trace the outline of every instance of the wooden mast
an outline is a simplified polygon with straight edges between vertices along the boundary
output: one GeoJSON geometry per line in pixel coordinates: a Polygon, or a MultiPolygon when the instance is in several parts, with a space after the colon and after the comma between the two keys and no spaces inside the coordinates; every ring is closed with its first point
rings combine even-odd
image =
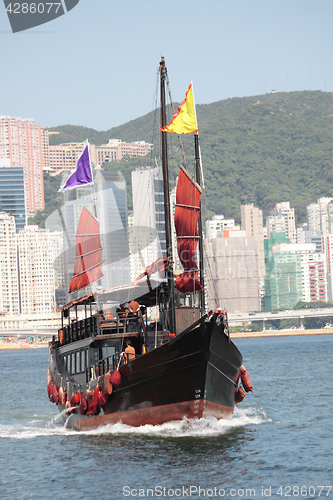
{"type": "MultiPolygon", "coordinates": [[[[167,135],[165,132],[161,132],[162,136],[162,170],[163,174],[164,196],[165,220],[166,242],[166,254],[168,261],[167,271],[168,289],[168,303],[167,310],[169,330],[173,333],[176,333],[175,307],[174,298],[174,287],[173,264],[172,243],[171,220],[169,182],[167,148],[167,135]]],[[[161,57],[160,66],[160,88],[161,110],[161,127],[167,126],[166,125],[165,81],[167,77],[167,70],[165,63],[164,57],[161,57]]]]}
{"type": "MultiPolygon", "coordinates": [[[[200,209],[198,222],[199,244],[199,267],[200,271],[199,278],[200,283],[203,288],[203,290],[199,292],[200,296],[199,304],[201,309],[203,310],[205,309],[204,282],[204,274],[203,251],[203,240],[202,223],[201,204],[200,200],[200,209]]],[[[199,186],[201,186],[200,164],[200,160],[199,141],[198,133],[195,133],[194,137],[195,145],[195,169],[196,181],[199,186]]]]}

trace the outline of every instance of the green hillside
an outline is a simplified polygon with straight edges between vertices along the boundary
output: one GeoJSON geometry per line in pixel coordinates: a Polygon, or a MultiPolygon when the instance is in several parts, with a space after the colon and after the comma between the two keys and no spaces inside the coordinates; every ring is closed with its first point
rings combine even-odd
{"type": "MultiPolygon", "coordinates": [[[[317,200],[321,196],[331,196],[333,191],[332,145],[333,129],[333,94],[319,91],[304,91],[302,92],[278,93],[259,96],[229,99],[206,105],[198,105],[197,110],[203,165],[205,174],[207,205],[210,212],[234,218],[240,222],[240,205],[252,202],[264,211],[264,216],[268,216],[277,201],[289,201],[296,211],[297,224],[305,221],[306,205],[317,200]]],[[[82,141],[86,138],[97,145],[104,144],[111,138],[119,138],[125,141],[145,140],[152,143],[150,128],[153,121],[151,113],[105,132],[100,132],[83,127],[66,125],[50,129],[50,131],[60,131],[59,135],[50,135],[50,144],[56,144],[72,141],[82,141]]],[[[130,184],[130,171],[139,165],[152,164],[152,159],[134,159],[124,158],[121,162],[108,164],[107,168],[121,170],[130,184]]],[[[184,137],[185,147],[190,164],[193,156],[192,143],[193,137],[184,137]]],[[[182,159],[176,151],[171,157],[172,171],[176,176],[178,162],[182,159]]],[[[178,139],[170,135],[167,136],[175,145],[178,139]]]]}

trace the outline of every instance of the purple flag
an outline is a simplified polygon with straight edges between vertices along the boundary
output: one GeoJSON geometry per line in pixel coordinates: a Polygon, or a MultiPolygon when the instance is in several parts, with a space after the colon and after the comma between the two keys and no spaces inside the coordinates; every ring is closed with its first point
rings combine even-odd
{"type": "Polygon", "coordinates": [[[93,182],[90,160],[88,143],[87,143],[77,161],[76,168],[68,178],[65,185],[61,186],[60,190],[62,191],[66,189],[72,189],[78,186],[88,184],[93,182]]]}

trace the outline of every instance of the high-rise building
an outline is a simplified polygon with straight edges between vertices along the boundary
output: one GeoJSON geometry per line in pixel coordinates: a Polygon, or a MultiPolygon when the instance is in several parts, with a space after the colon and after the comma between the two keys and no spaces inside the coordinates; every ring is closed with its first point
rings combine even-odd
{"type": "Polygon", "coordinates": [[[19,288],[18,269],[17,242],[17,237],[15,223],[15,218],[7,213],[1,212],[0,215],[0,286],[1,290],[0,297],[0,314],[20,314],[19,288]]]}
{"type": "Polygon", "coordinates": [[[280,216],[270,216],[266,218],[267,239],[270,239],[272,233],[282,233],[282,232],[286,233],[285,222],[285,220],[280,216]]]}
{"type": "MultiPolygon", "coordinates": [[[[73,276],[76,247],[75,237],[79,220],[84,206],[97,220],[99,225],[102,250],[103,269],[103,277],[85,289],[87,293],[96,290],[98,286],[105,289],[128,283],[130,279],[128,245],[127,208],[127,201],[126,182],[120,171],[105,171],[97,168],[94,175],[94,184],[77,187],[73,189],[64,191],[62,195],[63,207],[62,206],[63,222],[66,230],[64,236],[65,291],[69,290],[69,284],[73,276]]],[[[75,297],[74,293],[71,298],[75,297]]]]}
{"type": "Polygon", "coordinates": [[[322,236],[322,250],[325,254],[326,266],[326,277],[328,292],[328,300],[331,301],[333,300],[333,234],[326,234],[322,236]]]}
{"type": "Polygon", "coordinates": [[[308,229],[311,231],[317,232],[321,232],[321,226],[320,213],[319,204],[317,203],[312,203],[306,207],[307,209],[307,213],[308,229]]]}
{"type": "Polygon", "coordinates": [[[217,306],[227,308],[229,312],[249,312],[253,310],[257,311],[261,309],[260,293],[259,256],[257,243],[254,237],[246,235],[246,232],[241,230],[226,230],[215,238],[207,239],[204,240],[204,245],[206,256],[206,263],[205,272],[206,280],[208,309],[216,309],[217,306]]]}
{"type": "Polygon", "coordinates": [[[0,284],[1,288],[0,301],[0,314],[24,314],[45,314],[54,312],[54,301],[55,297],[54,280],[53,255],[54,241],[48,230],[40,229],[36,226],[27,226],[16,234],[15,218],[6,213],[0,213],[0,284]]]}
{"type": "MultiPolygon", "coordinates": [[[[282,253],[288,258],[288,265],[294,257],[291,257],[297,255],[297,259],[300,259],[301,271],[301,280],[302,296],[301,300],[305,302],[316,302],[318,301],[327,302],[326,269],[325,254],[317,252],[315,243],[293,244],[283,243],[274,245],[272,249],[274,254],[282,259],[282,253]]],[[[293,279],[288,275],[288,288],[287,293],[291,295],[291,291],[293,279]]],[[[280,287],[284,285],[280,281],[280,287]]]]}
{"type": "Polygon", "coordinates": [[[322,252],[322,233],[319,231],[308,230],[301,227],[302,228],[297,228],[297,243],[301,244],[304,243],[314,243],[316,247],[316,251],[318,252],[322,252]]]}
{"type": "Polygon", "coordinates": [[[64,287],[64,276],[63,243],[63,232],[58,230],[59,231],[51,231],[47,234],[49,234],[50,249],[51,247],[53,265],[54,269],[54,285],[56,290],[62,290],[64,287]]]}
{"type": "MultiPolygon", "coordinates": [[[[94,189],[93,185],[85,185],[68,190],[65,190],[62,194],[62,215],[63,221],[58,220],[60,229],[62,227],[64,234],[63,238],[64,250],[63,255],[64,269],[64,287],[66,292],[68,292],[70,282],[73,276],[76,251],[76,238],[75,240],[77,226],[84,206],[96,217],[94,189]]],[[[67,297],[67,301],[68,301],[75,296],[67,297]]],[[[89,288],[87,292],[91,291],[89,288]]]]}
{"type": "Polygon", "coordinates": [[[214,215],[211,220],[206,220],[206,233],[205,235],[207,239],[213,238],[217,238],[218,233],[223,233],[224,230],[232,230],[240,228],[235,225],[234,219],[225,219],[223,215],[214,215]]]}
{"type": "Polygon", "coordinates": [[[308,229],[311,231],[320,232],[323,234],[329,234],[333,233],[333,198],[321,197],[323,198],[318,199],[317,203],[313,203],[307,206],[307,211],[308,229]]]}
{"type": "MultiPolygon", "coordinates": [[[[172,251],[174,264],[173,269],[176,271],[183,271],[183,267],[180,261],[177,248],[177,241],[176,228],[174,223],[171,224],[172,247],[172,251]]],[[[176,187],[174,187],[170,193],[170,204],[171,220],[174,221],[175,212],[176,204],[176,187]]]]}
{"type": "Polygon", "coordinates": [[[130,235],[131,273],[131,277],[134,279],[145,270],[146,267],[151,264],[160,256],[166,257],[165,223],[164,210],[164,196],[162,175],[162,171],[160,167],[153,169],[150,167],[141,167],[132,172],[133,215],[133,224],[130,235]]]}
{"type": "Polygon", "coordinates": [[[0,116],[0,161],[9,159],[11,168],[23,168],[27,212],[32,213],[45,208],[44,201],[43,170],[48,164],[48,132],[32,119],[12,118],[8,116],[0,116]]]}
{"type": "Polygon", "coordinates": [[[55,309],[55,296],[54,275],[53,258],[51,244],[48,230],[43,229],[39,229],[37,225],[30,225],[19,231],[17,236],[19,260],[19,270],[21,297],[21,312],[30,314],[39,313],[52,313],[55,309]]]}
{"type": "Polygon", "coordinates": [[[290,241],[292,243],[297,243],[297,235],[295,223],[295,217],[294,208],[291,208],[289,202],[283,202],[275,204],[274,215],[275,216],[271,216],[266,219],[266,225],[267,229],[268,239],[270,238],[271,233],[276,233],[285,232],[286,236],[290,241]]]}
{"type": "Polygon", "coordinates": [[[263,219],[262,210],[256,207],[252,203],[247,205],[241,205],[241,225],[242,229],[246,231],[246,235],[254,237],[258,247],[258,258],[260,281],[260,291],[262,308],[264,308],[264,302],[265,288],[264,284],[265,272],[265,259],[264,242],[263,223],[263,219]]]}
{"type": "Polygon", "coordinates": [[[10,159],[0,160],[0,211],[15,216],[16,230],[23,229],[27,223],[24,178],[23,167],[10,167],[10,159]]]}
{"type": "Polygon", "coordinates": [[[95,178],[95,188],[97,216],[100,225],[101,235],[101,240],[103,251],[103,268],[104,278],[102,278],[102,287],[109,288],[125,284],[130,281],[127,213],[127,200],[126,181],[120,171],[107,171],[97,168],[95,178]]]}
{"type": "Polygon", "coordinates": [[[265,310],[271,310],[288,309],[292,308],[297,302],[302,300],[302,282],[301,255],[297,253],[280,252],[281,244],[285,243],[289,244],[291,242],[286,237],[284,232],[280,233],[272,233],[270,239],[265,240],[265,259],[266,265],[265,288],[265,310]]]}
{"type": "Polygon", "coordinates": [[[315,244],[313,244],[313,248],[310,252],[301,252],[302,276],[302,285],[303,301],[306,302],[318,302],[316,301],[326,302],[328,298],[328,293],[326,277],[326,265],[325,254],[316,252],[315,248],[315,244]]]}

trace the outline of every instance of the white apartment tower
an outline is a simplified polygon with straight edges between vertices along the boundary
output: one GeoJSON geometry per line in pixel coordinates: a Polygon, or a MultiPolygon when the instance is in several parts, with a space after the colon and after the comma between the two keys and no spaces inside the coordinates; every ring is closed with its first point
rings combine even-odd
{"type": "Polygon", "coordinates": [[[158,257],[166,255],[164,207],[164,196],[163,189],[162,172],[160,166],[153,169],[150,167],[141,167],[132,172],[133,217],[133,225],[130,232],[129,238],[131,279],[135,280],[137,276],[144,272],[145,268],[154,262],[158,257]]]}
{"type": "Polygon", "coordinates": [[[54,285],[55,289],[60,289],[64,287],[64,258],[63,254],[64,250],[63,239],[63,231],[53,231],[48,233],[49,237],[50,248],[52,253],[52,259],[54,271],[54,285]]]}
{"type": "Polygon", "coordinates": [[[333,198],[324,197],[317,200],[317,203],[314,203],[307,206],[307,210],[308,230],[313,231],[320,232],[324,234],[331,234],[333,231],[333,198]]]}
{"type": "Polygon", "coordinates": [[[176,187],[174,187],[170,193],[170,207],[172,224],[171,225],[172,248],[172,249],[174,265],[173,267],[175,271],[178,270],[183,270],[183,267],[180,261],[177,248],[177,241],[176,228],[174,223],[174,219],[176,204],[176,187]]]}
{"type": "Polygon", "coordinates": [[[289,202],[282,202],[276,204],[274,211],[274,216],[271,216],[266,219],[267,234],[268,240],[270,237],[270,233],[275,232],[285,232],[287,238],[289,238],[291,243],[297,243],[297,235],[295,223],[295,217],[294,208],[291,208],[289,202]]]}
{"type": "Polygon", "coordinates": [[[0,285],[1,289],[0,298],[0,314],[20,314],[19,293],[18,268],[17,247],[17,240],[15,218],[6,213],[2,212],[0,214],[0,285]]]}
{"type": "Polygon", "coordinates": [[[313,203],[307,206],[307,212],[308,230],[313,231],[320,232],[321,230],[320,215],[319,204],[317,203],[313,203]]]}
{"type": "Polygon", "coordinates": [[[18,243],[19,263],[19,271],[21,294],[21,312],[30,314],[39,313],[49,313],[54,311],[55,301],[54,271],[52,250],[50,240],[49,231],[44,229],[39,229],[37,225],[31,225],[20,231],[17,236],[18,243]]]}
{"type": "Polygon", "coordinates": [[[205,235],[207,239],[212,238],[216,238],[220,232],[222,236],[223,230],[232,230],[240,228],[236,226],[235,227],[235,223],[234,219],[225,219],[223,215],[214,215],[211,220],[206,220],[206,233],[205,235]]]}

